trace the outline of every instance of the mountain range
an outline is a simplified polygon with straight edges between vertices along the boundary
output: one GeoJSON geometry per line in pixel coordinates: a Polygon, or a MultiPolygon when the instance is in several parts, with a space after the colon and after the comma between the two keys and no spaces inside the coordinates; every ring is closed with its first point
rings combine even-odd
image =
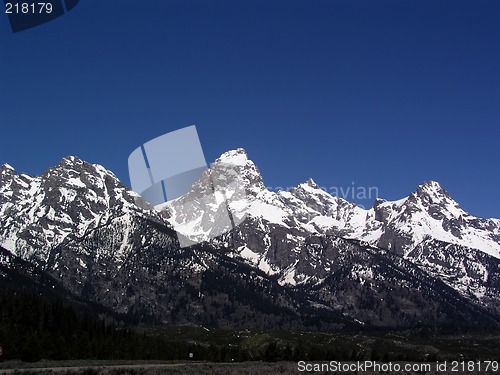
{"type": "Polygon", "coordinates": [[[500,220],[474,217],[463,210],[436,181],[425,182],[407,197],[396,201],[376,200],[372,208],[366,210],[322,190],[312,179],[289,190],[275,192],[267,189],[259,171],[242,148],[222,154],[185,195],[155,208],[119,181],[115,175],[100,165],[91,164],[74,157],[68,157],[39,176],[20,175],[6,163],[0,169],[0,278],[7,282],[28,283],[42,289],[61,287],[70,296],[139,321],[178,324],[188,323],[236,329],[338,329],[344,327],[396,327],[456,325],[498,327],[500,323],[500,220]],[[228,214],[233,229],[217,227],[228,214]],[[192,239],[191,246],[181,246],[181,237],[192,239]],[[200,197],[212,196],[201,208],[200,197]],[[225,186],[222,192],[213,186],[225,186]]]}

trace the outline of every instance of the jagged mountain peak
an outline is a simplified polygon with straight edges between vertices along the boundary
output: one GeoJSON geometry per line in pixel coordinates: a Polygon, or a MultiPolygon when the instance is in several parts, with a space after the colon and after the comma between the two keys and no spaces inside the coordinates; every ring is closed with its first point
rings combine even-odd
{"type": "MultiPolygon", "coordinates": [[[[16,174],[17,173],[13,167],[8,164],[3,164],[0,168],[0,186],[2,181],[2,180],[9,179],[9,180],[13,178],[16,174]]],[[[1,189],[1,185],[0,187],[1,189]]]]}
{"type": "Polygon", "coordinates": [[[253,164],[253,162],[248,159],[248,155],[245,149],[241,148],[236,148],[238,149],[231,150],[223,153],[220,157],[215,160],[214,164],[221,163],[243,166],[247,165],[249,163],[253,164]]]}
{"type": "Polygon", "coordinates": [[[42,176],[44,180],[57,179],[62,179],[63,182],[67,181],[78,184],[83,184],[88,186],[97,184],[102,186],[102,185],[106,180],[110,180],[109,184],[116,184],[123,188],[124,186],[114,173],[99,164],[92,164],[76,156],[67,156],[62,159],[59,164],[47,169],[42,176]]]}
{"type": "Polygon", "coordinates": [[[320,188],[312,178],[309,178],[306,182],[307,185],[312,188],[318,189],[320,188]]]}
{"type": "Polygon", "coordinates": [[[318,194],[322,195],[326,195],[332,198],[335,198],[323,189],[311,178],[310,177],[307,181],[300,184],[296,187],[295,187],[290,190],[293,194],[297,194],[299,191],[302,194],[306,193],[307,195],[312,194],[316,195],[318,194]]]}
{"type": "Polygon", "coordinates": [[[409,196],[406,203],[414,210],[423,210],[428,212],[432,217],[440,217],[457,218],[464,215],[468,215],[442,186],[437,181],[426,181],[418,186],[417,190],[409,196]]]}
{"type": "Polygon", "coordinates": [[[435,189],[442,190],[442,188],[439,182],[434,180],[427,180],[420,184],[419,187],[424,188],[430,188],[435,189]]]}
{"type": "Polygon", "coordinates": [[[237,184],[240,189],[244,189],[249,194],[256,195],[265,188],[264,182],[260,172],[254,162],[248,158],[246,151],[242,147],[237,149],[225,152],[210,165],[209,174],[212,179],[211,183],[222,188],[229,185],[235,188],[237,184]]]}
{"type": "Polygon", "coordinates": [[[374,208],[375,208],[387,202],[389,202],[385,199],[377,197],[374,202],[373,207],[374,208]]]}
{"type": "Polygon", "coordinates": [[[4,163],[0,168],[0,170],[10,170],[15,172],[15,169],[10,165],[6,163],[4,163]]]}
{"type": "Polygon", "coordinates": [[[436,181],[431,180],[423,183],[419,185],[415,193],[418,196],[445,197],[449,198],[450,196],[448,192],[436,181]]]}
{"type": "Polygon", "coordinates": [[[351,203],[340,197],[334,196],[321,187],[310,177],[306,182],[300,184],[290,190],[291,194],[308,205],[317,202],[313,205],[315,210],[324,213],[332,210],[337,210],[339,206],[348,206],[354,210],[355,204],[351,203]]]}
{"type": "MultiPolygon", "coordinates": [[[[99,165],[86,162],[76,157],[65,157],[58,165],[49,168],[40,176],[33,177],[23,174],[0,174],[0,244],[9,250],[37,262],[43,261],[50,253],[52,248],[59,245],[68,238],[78,237],[95,228],[120,216],[124,221],[128,217],[146,215],[145,211],[136,202],[137,195],[124,186],[113,173],[99,165]]],[[[148,217],[156,214],[148,213],[148,217]]]]}
{"type": "Polygon", "coordinates": [[[496,258],[500,258],[500,236],[495,226],[488,225],[487,221],[473,216],[464,211],[445,189],[437,181],[428,181],[419,185],[417,189],[406,198],[393,202],[376,202],[373,208],[373,218],[381,224],[365,226],[374,228],[382,234],[372,237],[368,231],[365,235],[369,238],[376,238],[375,244],[380,247],[390,249],[405,255],[416,246],[432,239],[453,244],[466,246],[472,249],[479,250],[496,258]]]}
{"type": "Polygon", "coordinates": [[[60,165],[66,165],[70,166],[77,165],[81,165],[84,163],[85,163],[82,159],[76,156],[66,156],[61,160],[60,165]]]}

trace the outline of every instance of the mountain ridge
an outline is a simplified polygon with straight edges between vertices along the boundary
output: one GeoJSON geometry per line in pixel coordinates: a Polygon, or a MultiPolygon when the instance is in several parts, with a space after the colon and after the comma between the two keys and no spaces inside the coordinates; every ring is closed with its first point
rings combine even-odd
{"type": "Polygon", "coordinates": [[[495,246],[499,245],[500,221],[477,218],[464,212],[445,190],[433,181],[422,184],[409,197],[393,202],[378,199],[368,211],[325,192],[311,179],[288,191],[271,192],[266,187],[258,169],[242,148],[222,154],[184,196],[155,209],[119,181],[114,174],[101,166],[87,163],[76,157],[68,157],[36,178],[16,173],[12,167],[0,168],[0,245],[22,259],[36,265],[61,282],[68,291],[119,313],[171,323],[193,322],[226,327],[306,327],[314,320],[329,328],[353,324],[409,326],[422,322],[429,324],[482,324],[481,319],[494,325],[500,312],[500,264],[495,246]],[[198,237],[190,247],[180,248],[176,232],[180,225],[198,237]],[[226,232],[214,227],[221,214],[229,211],[237,226],[226,232]],[[203,196],[215,192],[215,199],[201,211],[193,212],[191,204],[203,196]],[[458,302],[464,305],[464,316],[453,312],[458,302]],[[286,324],[279,314],[289,316],[286,324]],[[473,249],[471,243],[484,249],[473,249]]]}
{"type": "MultiPolygon", "coordinates": [[[[335,197],[323,190],[311,179],[287,191],[272,192],[266,189],[261,176],[253,162],[247,159],[247,154],[242,148],[224,154],[215,161],[210,170],[217,171],[218,165],[223,162],[228,164],[235,165],[240,177],[239,182],[248,193],[247,200],[239,198],[229,200],[229,206],[234,205],[233,214],[242,218],[246,214],[261,216],[270,222],[282,225],[289,225],[292,220],[290,213],[286,206],[295,205],[292,210],[295,215],[299,210],[305,217],[300,228],[312,233],[326,233],[332,231],[342,236],[361,239],[388,250],[395,246],[397,251],[406,254],[427,236],[451,243],[466,245],[475,248],[500,259],[500,220],[478,218],[465,212],[436,181],[427,181],[419,185],[416,190],[404,198],[394,201],[390,201],[378,199],[370,209],[366,210],[358,207],[342,198],[335,197]],[[241,170],[242,165],[252,177],[250,182],[241,170]],[[472,227],[472,231],[460,230],[464,224],[472,227]],[[394,234],[409,243],[396,242],[394,234]],[[404,227],[410,223],[413,233],[408,232],[404,227]],[[237,156],[239,162],[231,163],[237,156]],[[235,206],[243,206],[243,210],[235,206]],[[283,222],[283,216],[288,218],[283,222]]],[[[174,206],[180,200],[173,200],[170,206],[174,206]]],[[[169,207],[168,203],[160,208],[169,207]]],[[[176,225],[172,219],[171,224],[176,225]]]]}

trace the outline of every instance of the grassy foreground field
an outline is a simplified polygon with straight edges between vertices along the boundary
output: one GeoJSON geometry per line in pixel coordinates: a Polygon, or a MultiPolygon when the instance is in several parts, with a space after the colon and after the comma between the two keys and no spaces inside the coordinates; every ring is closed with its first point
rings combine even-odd
{"type": "MultiPolygon", "coordinates": [[[[11,359],[0,362],[0,374],[46,375],[53,374],[102,375],[216,374],[237,375],[264,374],[298,374],[302,373],[329,374],[444,374],[448,373],[465,374],[498,374],[500,359],[500,333],[496,331],[488,332],[438,332],[434,330],[421,330],[323,333],[315,332],[262,332],[209,330],[203,327],[189,326],[168,327],[145,327],[141,333],[147,337],[169,337],[173,343],[184,343],[187,349],[194,348],[193,353],[196,361],[187,361],[188,351],[182,359],[160,360],[162,359],[135,360],[119,358],[107,360],[102,359],[42,360],[27,362],[11,359]],[[433,364],[431,368],[418,371],[343,371],[331,370],[327,372],[320,370],[311,372],[299,371],[298,361],[304,361],[308,364],[330,363],[324,361],[339,361],[343,363],[352,363],[368,361],[375,361],[379,364],[395,363],[404,364],[411,363],[417,366],[427,363],[433,364]],[[481,371],[464,371],[459,368],[451,369],[451,361],[470,363],[482,363],[481,371]],[[436,361],[448,363],[447,371],[436,371],[436,361]],[[214,361],[207,361],[196,349],[203,349],[202,354],[212,354],[214,361]],[[244,352],[246,359],[231,354],[244,352]],[[494,367],[484,368],[485,362],[494,363],[494,367]]],[[[168,354],[173,344],[161,350],[168,354]]]]}
{"type": "MultiPolygon", "coordinates": [[[[233,375],[270,375],[307,373],[322,374],[364,374],[369,375],[382,373],[389,375],[403,374],[414,375],[435,375],[449,373],[445,370],[437,371],[433,365],[432,370],[392,371],[310,371],[300,371],[296,362],[287,362],[269,363],[261,362],[227,363],[150,363],[144,362],[140,364],[110,362],[72,361],[54,363],[48,362],[44,363],[42,367],[21,368],[13,369],[0,369],[0,374],[46,375],[51,374],[66,375],[161,375],[165,374],[192,375],[207,375],[212,374],[233,375]]],[[[487,371],[459,371],[453,373],[462,374],[498,374],[498,371],[491,369],[487,371]]],[[[413,365],[422,365],[414,362],[413,365]]],[[[39,362],[38,366],[43,364],[39,362]]]]}
{"type": "Polygon", "coordinates": [[[259,374],[265,375],[286,374],[297,372],[297,364],[292,362],[270,363],[257,362],[235,363],[150,363],[146,362],[140,363],[127,363],[107,361],[66,361],[62,362],[47,362],[28,365],[21,363],[4,363],[0,370],[0,374],[46,375],[51,374],[63,375],[67,374],[76,375],[142,375],[181,374],[186,375],[195,374],[199,375],[210,374],[238,374],[242,375],[259,374]],[[11,366],[16,368],[6,369],[4,366],[11,366]]]}

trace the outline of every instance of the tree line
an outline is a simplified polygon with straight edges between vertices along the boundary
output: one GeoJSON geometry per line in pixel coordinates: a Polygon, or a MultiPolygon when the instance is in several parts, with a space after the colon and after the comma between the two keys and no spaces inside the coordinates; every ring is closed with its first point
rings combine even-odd
{"type": "Polygon", "coordinates": [[[49,298],[23,292],[0,289],[0,346],[3,350],[0,360],[19,359],[29,362],[35,362],[42,359],[55,360],[77,359],[128,360],[189,360],[192,352],[192,360],[198,360],[220,362],[232,362],[254,360],[270,361],[333,358],[334,353],[330,353],[319,347],[306,347],[301,343],[297,345],[281,345],[275,340],[270,340],[257,348],[241,345],[194,343],[187,340],[173,340],[164,334],[142,334],[135,332],[133,328],[107,315],[99,315],[85,307],[80,311],[71,304],[56,298],[49,298]]]}

